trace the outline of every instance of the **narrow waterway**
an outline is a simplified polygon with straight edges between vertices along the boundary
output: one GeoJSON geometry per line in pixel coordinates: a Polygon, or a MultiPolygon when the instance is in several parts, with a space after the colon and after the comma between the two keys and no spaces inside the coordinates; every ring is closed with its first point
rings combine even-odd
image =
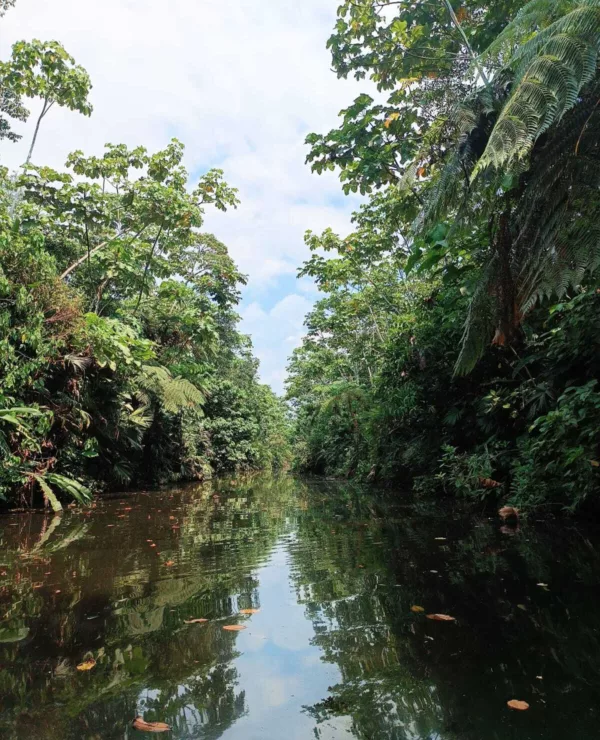
{"type": "Polygon", "coordinates": [[[503,528],[497,520],[445,509],[431,501],[406,502],[401,494],[378,497],[354,487],[261,477],[104,499],[88,510],[73,509],[55,517],[41,512],[12,514],[0,519],[0,737],[7,740],[106,740],[151,737],[130,726],[136,715],[172,726],[168,738],[246,740],[459,740],[592,740],[598,737],[600,685],[600,540],[582,525],[567,521],[530,521],[517,528],[503,528]],[[506,705],[513,698],[529,703],[528,711],[513,711],[506,705]],[[427,614],[446,614],[456,621],[428,620],[427,614]]]}

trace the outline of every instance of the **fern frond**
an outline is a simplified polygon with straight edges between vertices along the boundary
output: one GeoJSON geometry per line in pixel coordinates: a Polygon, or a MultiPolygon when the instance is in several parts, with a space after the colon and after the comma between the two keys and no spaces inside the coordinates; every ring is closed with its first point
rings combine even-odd
{"type": "MultiPolygon", "coordinates": [[[[600,0],[581,0],[574,6],[568,3],[564,6],[568,11],[519,47],[506,65],[514,74],[513,87],[489,139],[486,149],[473,171],[472,180],[488,167],[501,168],[516,168],[531,152],[537,140],[577,104],[580,92],[596,75],[600,37],[600,0]]],[[[541,10],[544,4],[536,3],[536,9],[541,10]]]]}
{"type": "Polygon", "coordinates": [[[162,366],[152,366],[144,365],[141,374],[137,377],[137,382],[143,392],[153,395],[168,413],[177,413],[187,407],[193,407],[203,404],[205,400],[203,393],[193,384],[186,379],[179,377],[173,377],[169,370],[162,366]]]}

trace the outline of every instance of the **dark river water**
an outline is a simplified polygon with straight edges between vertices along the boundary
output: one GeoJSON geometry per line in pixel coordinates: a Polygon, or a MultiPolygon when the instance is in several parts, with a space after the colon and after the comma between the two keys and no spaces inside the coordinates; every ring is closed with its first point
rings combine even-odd
{"type": "Polygon", "coordinates": [[[101,500],[91,510],[68,510],[60,516],[18,512],[0,519],[0,733],[1,739],[104,740],[152,737],[131,727],[135,717],[168,723],[172,729],[164,738],[246,740],[459,740],[596,740],[600,735],[600,539],[571,521],[522,522],[519,529],[502,528],[497,520],[445,509],[431,502],[405,503],[401,494],[377,497],[371,492],[336,484],[311,484],[288,477],[229,481],[101,500]],[[514,699],[528,702],[529,711],[513,711],[506,704],[514,699]],[[451,615],[454,622],[426,619],[432,613],[451,615]],[[91,670],[76,669],[88,660],[91,670]]]}

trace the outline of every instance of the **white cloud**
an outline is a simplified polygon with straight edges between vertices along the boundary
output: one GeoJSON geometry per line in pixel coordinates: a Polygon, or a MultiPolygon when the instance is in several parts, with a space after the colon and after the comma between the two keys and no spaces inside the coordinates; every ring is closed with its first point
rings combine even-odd
{"type": "Polygon", "coordinates": [[[293,349],[300,344],[303,334],[303,323],[305,314],[311,309],[313,302],[303,295],[289,294],[277,303],[267,312],[257,302],[249,303],[242,312],[242,330],[252,336],[257,356],[261,362],[262,376],[265,382],[270,383],[276,391],[281,392],[285,378],[285,361],[293,349]]]}
{"type": "MultiPolygon", "coordinates": [[[[196,174],[212,165],[224,168],[228,182],[240,189],[241,207],[235,212],[208,215],[205,225],[229,246],[232,255],[252,282],[248,295],[261,306],[270,305],[278,291],[278,281],[292,276],[308,254],[302,238],[306,229],[319,231],[329,226],[342,233],[349,228],[349,215],[357,200],[348,199],[339,207],[340,186],[333,172],[318,178],[305,163],[304,138],[309,131],[324,131],[336,125],[337,113],[365,86],[335,79],[324,43],[333,27],[336,3],[330,0],[238,0],[234,3],[210,0],[19,0],[1,22],[0,53],[5,59],[14,40],[35,38],[59,40],[89,72],[94,85],[91,98],[95,108],[91,120],[70,112],[53,109],[44,122],[34,161],[61,167],[68,152],[78,149],[97,154],[106,142],[162,148],[173,135],[185,142],[187,167],[196,174]]],[[[279,348],[269,342],[276,328],[253,336],[257,354],[264,358],[263,378],[280,388],[289,344],[282,339],[279,348]]],[[[23,161],[39,103],[35,101],[29,123],[20,130],[26,135],[20,145],[2,147],[2,163],[15,167],[23,161]]],[[[264,320],[269,324],[279,319],[268,310],[264,320]]],[[[310,296],[309,280],[298,289],[310,296]]],[[[297,311],[311,307],[307,298],[297,311]]],[[[301,296],[288,296],[293,304],[301,296]]],[[[299,334],[288,330],[284,336],[299,334]]]]}

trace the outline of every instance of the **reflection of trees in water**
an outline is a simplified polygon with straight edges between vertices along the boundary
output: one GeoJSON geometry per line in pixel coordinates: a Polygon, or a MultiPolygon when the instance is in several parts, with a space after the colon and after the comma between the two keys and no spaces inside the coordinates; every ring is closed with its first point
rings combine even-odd
{"type": "Polygon", "coordinates": [[[150,717],[171,723],[181,738],[215,738],[246,712],[244,692],[237,688],[237,673],[230,663],[235,657],[235,636],[222,632],[219,620],[257,602],[257,583],[251,572],[267,557],[278,536],[284,531],[293,484],[291,480],[256,482],[252,479],[246,485],[222,483],[184,490],[166,504],[161,497],[166,534],[161,533],[160,559],[146,541],[156,536],[161,524],[148,520],[157,501],[139,497],[128,514],[126,535],[117,538],[107,523],[117,521],[119,502],[112,502],[86,517],[85,532],[81,535],[81,513],[68,513],[50,529],[41,516],[30,516],[27,527],[4,531],[3,552],[12,569],[0,592],[0,604],[10,610],[11,624],[33,627],[27,641],[0,644],[0,691],[3,697],[0,725],[2,738],[122,738],[126,724],[142,709],[150,717]],[[91,673],[79,674],[74,668],[89,649],[98,663],[91,673]],[[42,568],[52,571],[52,588],[31,589],[42,568]],[[206,625],[185,625],[183,620],[200,616],[213,620],[206,625]],[[178,562],[172,572],[161,566],[168,558],[178,562]],[[178,529],[171,529],[171,517],[175,517],[178,529]]]}
{"type": "Polygon", "coordinates": [[[510,738],[552,740],[579,733],[578,740],[596,737],[596,698],[600,683],[600,639],[593,610],[599,594],[598,575],[600,564],[597,552],[580,532],[553,526],[526,525],[512,537],[501,533],[496,523],[420,504],[422,511],[399,507],[350,487],[330,498],[324,490],[313,491],[304,505],[306,515],[300,520],[293,569],[297,593],[315,627],[315,643],[322,649],[324,660],[337,664],[342,680],[322,702],[308,710],[320,721],[337,714],[352,717],[354,735],[366,739],[506,740],[510,738]],[[457,624],[435,624],[411,612],[411,605],[422,605],[429,611],[445,612],[457,617],[457,624]],[[507,713],[506,700],[517,697],[529,699],[533,708],[526,717],[507,713]],[[547,592],[538,583],[552,584],[547,592]]]}

